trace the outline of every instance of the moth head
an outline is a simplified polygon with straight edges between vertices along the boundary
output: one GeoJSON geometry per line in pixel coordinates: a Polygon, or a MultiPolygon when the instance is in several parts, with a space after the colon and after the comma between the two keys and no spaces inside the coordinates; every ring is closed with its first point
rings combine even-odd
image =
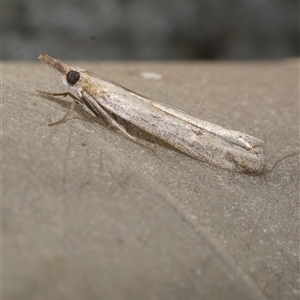
{"type": "Polygon", "coordinates": [[[40,54],[39,59],[45,63],[52,69],[53,69],[59,74],[64,85],[71,87],[74,87],[81,77],[81,72],[85,71],[81,69],[80,68],[68,65],[62,62],[58,59],[56,59],[46,54],[40,54]]]}

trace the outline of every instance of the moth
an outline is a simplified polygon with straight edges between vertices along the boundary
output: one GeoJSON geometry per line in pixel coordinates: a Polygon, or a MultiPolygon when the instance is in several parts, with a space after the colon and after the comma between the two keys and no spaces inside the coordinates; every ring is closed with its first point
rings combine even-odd
{"type": "MultiPolygon", "coordinates": [[[[264,173],[266,169],[266,158],[263,141],[249,135],[236,131],[230,130],[203,120],[198,119],[178,109],[139,94],[121,85],[102,76],[98,76],[81,68],[66,64],[46,54],[41,54],[38,58],[59,74],[64,85],[76,91],[78,98],[69,92],[65,93],[42,93],[55,96],[69,96],[73,99],[72,108],[77,103],[85,107],[91,115],[102,118],[112,127],[117,129],[134,142],[140,143],[139,139],[129,133],[119,120],[122,119],[169,144],[184,153],[201,161],[232,171],[256,174],[264,173]]],[[[67,113],[63,120],[66,120],[67,113]]]]}

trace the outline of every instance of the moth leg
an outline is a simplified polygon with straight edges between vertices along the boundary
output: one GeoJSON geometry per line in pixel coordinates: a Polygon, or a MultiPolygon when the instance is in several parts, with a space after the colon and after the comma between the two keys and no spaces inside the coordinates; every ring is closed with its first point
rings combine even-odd
{"type": "Polygon", "coordinates": [[[119,130],[128,138],[134,142],[145,148],[147,150],[151,152],[156,154],[155,148],[154,150],[153,148],[146,145],[137,138],[128,133],[126,129],[123,126],[116,122],[117,123],[113,126],[115,127],[119,130]]]}
{"type": "Polygon", "coordinates": [[[56,93],[52,93],[39,90],[36,90],[40,93],[45,95],[54,96],[61,96],[65,97],[70,96],[76,103],[80,104],[80,103],[82,104],[83,103],[81,99],[78,98],[71,93],[70,92],[56,93]]]}
{"type": "Polygon", "coordinates": [[[65,123],[67,119],[71,112],[72,111],[74,110],[76,103],[78,104],[82,104],[82,100],[81,100],[75,96],[71,93],[70,92],[58,93],[51,93],[38,90],[38,92],[45,95],[54,96],[61,96],[65,97],[70,96],[73,100],[69,109],[62,119],[56,122],[48,124],[48,126],[51,126],[56,125],[61,123],[65,123]]]}
{"type": "Polygon", "coordinates": [[[101,115],[101,116],[109,125],[110,126],[116,128],[120,131],[128,138],[134,142],[140,145],[149,151],[153,152],[151,153],[156,153],[156,151],[152,148],[148,146],[143,143],[137,138],[128,133],[125,127],[124,127],[119,123],[117,121],[112,114],[111,114],[104,109],[99,105],[97,108],[98,110],[98,116],[101,115]]]}

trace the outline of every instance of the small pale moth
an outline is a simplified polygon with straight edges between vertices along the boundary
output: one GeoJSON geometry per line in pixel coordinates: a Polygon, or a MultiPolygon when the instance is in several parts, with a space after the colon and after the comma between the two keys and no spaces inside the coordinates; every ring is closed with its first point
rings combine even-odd
{"type": "Polygon", "coordinates": [[[74,101],[72,107],[77,103],[82,105],[94,116],[103,118],[110,126],[116,128],[134,142],[141,143],[139,139],[129,133],[119,120],[122,119],[126,121],[171,145],[177,149],[201,161],[229,170],[246,173],[259,174],[266,172],[266,161],[264,148],[261,140],[246,134],[224,128],[220,126],[195,118],[180,110],[163,103],[150,99],[120,85],[102,76],[98,76],[78,67],[66,64],[46,54],[40,54],[39,59],[57,72],[61,77],[63,84],[77,92],[78,98],[70,93],[42,93],[55,96],[71,96],[74,101]]]}

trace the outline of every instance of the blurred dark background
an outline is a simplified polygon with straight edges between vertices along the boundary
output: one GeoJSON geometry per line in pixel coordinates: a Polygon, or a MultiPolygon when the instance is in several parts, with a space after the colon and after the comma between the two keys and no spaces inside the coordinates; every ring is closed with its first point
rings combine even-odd
{"type": "Polygon", "coordinates": [[[19,0],[4,0],[2,4],[2,60],[36,60],[39,53],[44,52],[61,59],[73,60],[77,59],[84,60],[104,59],[115,60],[132,60],[149,59],[153,60],[188,59],[192,60],[199,59],[276,59],[299,56],[299,0],[157,0],[19,0]]]}

